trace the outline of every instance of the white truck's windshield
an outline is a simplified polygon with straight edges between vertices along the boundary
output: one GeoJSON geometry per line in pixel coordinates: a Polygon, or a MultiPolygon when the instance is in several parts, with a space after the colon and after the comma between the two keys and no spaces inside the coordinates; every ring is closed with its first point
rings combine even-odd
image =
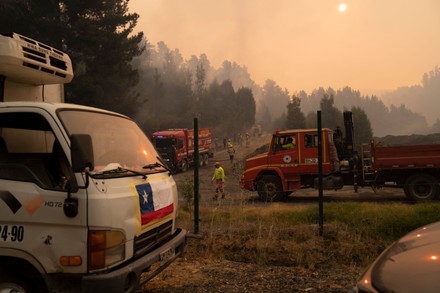
{"type": "Polygon", "coordinates": [[[117,166],[139,172],[147,172],[142,167],[156,163],[158,154],[150,141],[136,123],[131,120],[118,116],[102,113],[63,109],[58,114],[69,135],[74,134],[88,134],[92,137],[95,165],[94,172],[99,172],[117,166]]]}

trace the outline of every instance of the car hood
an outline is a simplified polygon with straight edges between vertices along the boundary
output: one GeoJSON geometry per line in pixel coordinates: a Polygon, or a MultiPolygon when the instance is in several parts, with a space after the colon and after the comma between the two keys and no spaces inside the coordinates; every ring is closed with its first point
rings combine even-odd
{"type": "Polygon", "coordinates": [[[433,224],[420,228],[409,233],[396,242],[384,252],[373,266],[371,274],[371,280],[374,287],[380,291],[385,292],[438,292],[440,285],[440,221],[433,224]]]}

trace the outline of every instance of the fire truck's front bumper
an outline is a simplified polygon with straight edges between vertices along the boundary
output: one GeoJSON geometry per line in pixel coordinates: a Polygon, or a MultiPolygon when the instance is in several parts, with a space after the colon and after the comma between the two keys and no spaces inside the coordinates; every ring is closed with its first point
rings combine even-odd
{"type": "Polygon", "coordinates": [[[252,180],[248,178],[243,174],[242,173],[240,180],[240,187],[247,190],[254,191],[255,189],[254,183],[253,180],[252,180]]]}

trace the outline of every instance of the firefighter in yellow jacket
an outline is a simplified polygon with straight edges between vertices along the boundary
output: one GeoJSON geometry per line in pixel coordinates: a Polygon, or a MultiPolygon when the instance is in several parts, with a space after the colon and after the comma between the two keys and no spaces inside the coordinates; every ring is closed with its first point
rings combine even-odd
{"type": "Polygon", "coordinates": [[[225,195],[223,186],[225,179],[224,169],[221,167],[219,162],[216,162],[214,166],[215,166],[215,170],[212,179],[212,181],[215,181],[216,188],[215,195],[213,198],[214,200],[218,199],[219,193],[221,193],[221,197],[225,199],[225,195]]]}
{"type": "Polygon", "coordinates": [[[232,163],[234,159],[235,150],[233,145],[231,141],[231,139],[229,139],[227,145],[227,151],[229,155],[230,161],[232,163]]]}

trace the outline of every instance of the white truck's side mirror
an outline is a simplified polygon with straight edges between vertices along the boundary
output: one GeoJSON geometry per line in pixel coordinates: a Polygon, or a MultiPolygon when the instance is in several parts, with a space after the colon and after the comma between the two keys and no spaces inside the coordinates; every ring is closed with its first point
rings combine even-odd
{"type": "Polygon", "coordinates": [[[89,168],[89,171],[93,171],[94,167],[94,161],[93,146],[91,136],[86,134],[73,134],[70,136],[71,146],[71,156],[72,166],[73,172],[83,172],[87,168],[89,168]]]}

